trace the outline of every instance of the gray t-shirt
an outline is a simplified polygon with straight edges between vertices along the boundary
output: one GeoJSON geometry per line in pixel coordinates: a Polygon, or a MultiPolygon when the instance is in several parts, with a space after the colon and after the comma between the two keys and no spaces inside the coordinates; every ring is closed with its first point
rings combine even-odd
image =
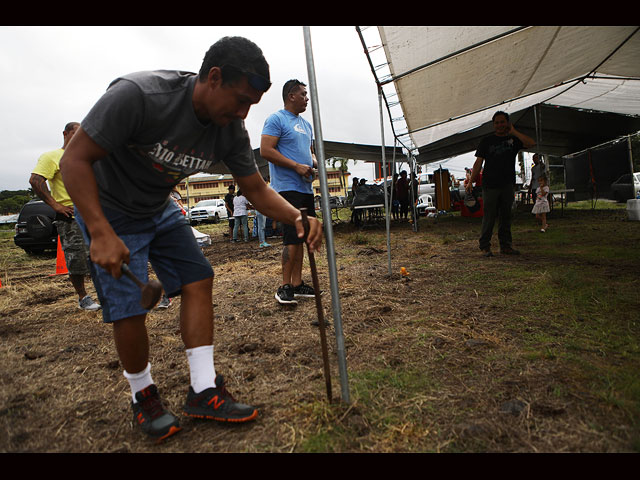
{"type": "Polygon", "coordinates": [[[197,119],[192,102],[192,96],[197,77],[193,72],[159,71],[134,73],[115,79],[81,123],[83,130],[109,154],[93,164],[102,206],[114,209],[135,218],[144,218],[159,212],[166,206],[171,190],[184,178],[197,172],[218,173],[231,173],[237,176],[248,176],[258,171],[244,122],[239,119],[222,128],[212,123],[203,124],[197,119]]]}

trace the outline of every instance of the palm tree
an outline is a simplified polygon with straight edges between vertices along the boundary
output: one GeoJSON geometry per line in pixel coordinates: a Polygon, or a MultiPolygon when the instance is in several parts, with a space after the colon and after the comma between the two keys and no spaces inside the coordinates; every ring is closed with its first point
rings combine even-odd
{"type": "MultiPolygon", "coordinates": [[[[345,185],[345,177],[348,170],[347,163],[349,159],[341,157],[331,157],[326,161],[331,163],[332,168],[337,168],[341,173],[340,178],[340,182],[341,190],[347,192],[345,185]],[[339,168],[335,166],[339,164],[339,168]]],[[[354,163],[358,161],[354,160],[354,163]]]]}

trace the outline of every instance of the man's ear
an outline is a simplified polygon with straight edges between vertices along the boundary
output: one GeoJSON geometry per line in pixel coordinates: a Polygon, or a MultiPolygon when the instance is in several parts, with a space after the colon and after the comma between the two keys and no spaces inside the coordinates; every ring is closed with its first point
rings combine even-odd
{"type": "Polygon", "coordinates": [[[209,70],[208,79],[208,83],[213,87],[217,87],[221,85],[222,83],[222,73],[220,67],[214,66],[209,70]]]}

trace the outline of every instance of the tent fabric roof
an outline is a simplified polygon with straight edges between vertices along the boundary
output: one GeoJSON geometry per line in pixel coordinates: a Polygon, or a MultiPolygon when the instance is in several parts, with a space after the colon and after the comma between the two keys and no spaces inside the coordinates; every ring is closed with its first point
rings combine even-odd
{"type": "MultiPolygon", "coordinates": [[[[618,137],[640,131],[640,117],[603,112],[588,111],[566,107],[542,105],[511,113],[510,119],[519,131],[537,140],[535,150],[553,156],[559,157],[580,151],[609,141],[618,137]],[[540,128],[536,129],[536,115],[540,120],[540,128]]],[[[455,134],[419,148],[416,160],[420,164],[431,163],[475,151],[482,138],[493,133],[493,126],[490,120],[475,128],[455,134]]]]}
{"type": "Polygon", "coordinates": [[[378,27],[391,75],[412,142],[418,148],[486,124],[496,110],[523,112],[533,105],[545,104],[630,115],[640,115],[640,26],[595,27],[573,26],[555,26],[455,27],[429,26],[425,27],[378,27]]]}

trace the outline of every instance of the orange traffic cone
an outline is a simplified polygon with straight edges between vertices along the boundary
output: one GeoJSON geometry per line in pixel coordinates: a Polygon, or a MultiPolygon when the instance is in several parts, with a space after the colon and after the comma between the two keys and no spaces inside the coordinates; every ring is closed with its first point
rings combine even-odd
{"type": "Polygon", "coordinates": [[[67,268],[63,250],[62,249],[60,237],[58,235],[57,248],[57,256],[56,269],[56,273],[49,275],[52,276],[65,274],[69,273],[67,268]]]}

